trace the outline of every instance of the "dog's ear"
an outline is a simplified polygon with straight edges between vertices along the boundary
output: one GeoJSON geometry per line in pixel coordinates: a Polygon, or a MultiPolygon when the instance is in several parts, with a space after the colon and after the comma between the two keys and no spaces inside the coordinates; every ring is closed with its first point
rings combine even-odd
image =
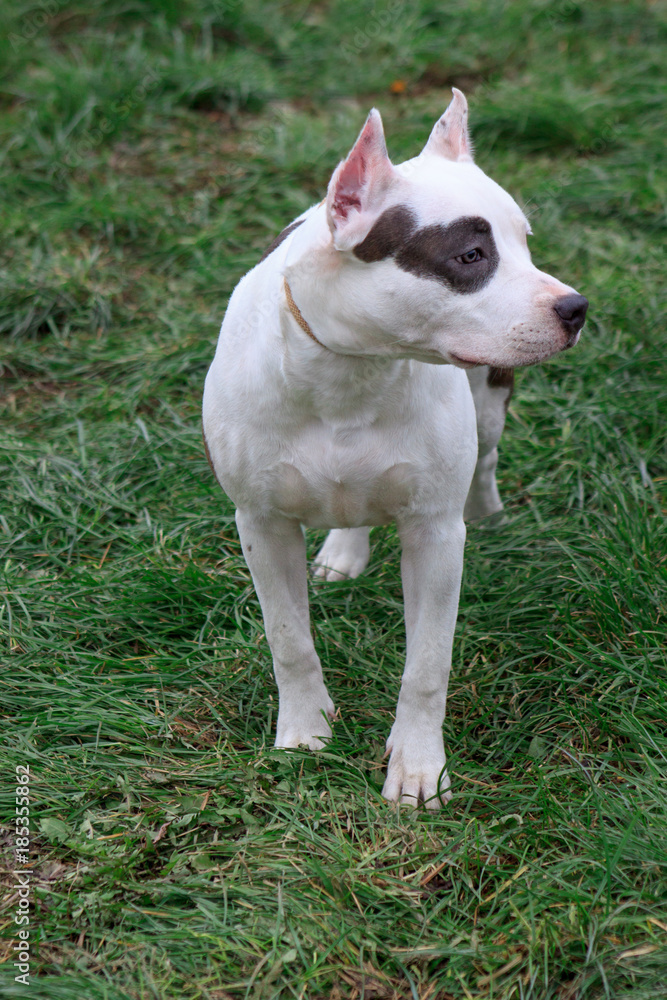
{"type": "Polygon", "coordinates": [[[445,112],[435,125],[422,153],[433,153],[454,161],[462,161],[473,162],[473,149],[468,130],[468,106],[464,94],[456,88],[452,88],[453,99],[445,112]]]}
{"type": "Polygon", "coordinates": [[[381,117],[377,109],[372,109],[355,144],[345,160],[340,163],[334,172],[329,184],[326,202],[328,224],[332,234],[335,248],[339,250],[348,250],[364,239],[377,217],[377,212],[395,176],[395,172],[387,153],[381,117]]]}

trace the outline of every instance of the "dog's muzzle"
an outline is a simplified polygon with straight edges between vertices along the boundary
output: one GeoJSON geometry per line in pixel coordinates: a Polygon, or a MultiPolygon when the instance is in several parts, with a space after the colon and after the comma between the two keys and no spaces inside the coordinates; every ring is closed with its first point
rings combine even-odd
{"type": "Polygon", "coordinates": [[[555,303],[554,308],[567,335],[566,349],[577,343],[579,334],[584,324],[589,303],[585,297],[577,293],[572,293],[562,297],[555,303]]]}

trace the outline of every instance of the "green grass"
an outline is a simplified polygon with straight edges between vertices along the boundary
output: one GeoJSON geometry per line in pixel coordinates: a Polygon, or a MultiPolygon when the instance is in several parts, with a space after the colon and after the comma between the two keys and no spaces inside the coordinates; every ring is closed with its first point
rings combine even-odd
{"type": "Polygon", "coordinates": [[[33,879],[32,982],[28,989],[12,979],[15,899],[6,891],[0,910],[1,997],[43,1000],[236,1000],[242,998],[461,1000],[658,1000],[667,996],[666,419],[664,280],[664,7],[650,3],[454,2],[266,3],[259,0],[96,0],[38,5],[17,1],[3,5],[0,50],[0,408],[0,684],[2,841],[12,873],[16,764],[30,765],[33,879]],[[439,815],[393,808],[382,801],[383,749],[399,687],[404,649],[399,563],[393,528],[374,531],[371,566],[357,582],[311,587],[315,640],[341,717],[326,753],[274,751],[276,696],[261,618],[228,503],[210,475],[200,443],[199,398],[228,294],[276,233],[321,194],[372,105],[380,107],[394,159],[415,154],[455,85],[467,91],[479,163],[517,197],[532,218],[534,260],[591,298],[590,320],[577,350],[521,374],[502,443],[501,480],[507,521],[470,528],[445,734],[454,798],[439,815]]]}

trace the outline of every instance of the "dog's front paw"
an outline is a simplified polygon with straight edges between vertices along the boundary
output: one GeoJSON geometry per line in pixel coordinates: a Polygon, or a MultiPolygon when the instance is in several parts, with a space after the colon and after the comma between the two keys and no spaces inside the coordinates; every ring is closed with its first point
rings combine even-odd
{"type": "Polygon", "coordinates": [[[451,798],[450,781],[445,768],[446,762],[442,738],[440,734],[429,739],[419,736],[410,740],[401,741],[390,736],[386,747],[391,753],[387,774],[382,794],[389,801],[416,806],[421,802],[427,809],[436,810],[451,798]]]}
{"type": "Polygon", "coordinates": [[[353,529],[335,529],[330,532],[324,544],[315,558],[313,568],[313,576],[328,581],[337,581],[356,578],[367,566],[370,552],[368,528],[355,528],[353,529]]]}
{"type": "Polygon", "coordinates": [[[332,731],[328,720],[333,720],[335,713],[335,705],[325,690],[322,698],[305,701],[292,707],[280,705],[275,744],[276,748],[294,748],[304,745],[313,750],[321,749],[326,745],[325,741],[331,737],[332,731]]]}

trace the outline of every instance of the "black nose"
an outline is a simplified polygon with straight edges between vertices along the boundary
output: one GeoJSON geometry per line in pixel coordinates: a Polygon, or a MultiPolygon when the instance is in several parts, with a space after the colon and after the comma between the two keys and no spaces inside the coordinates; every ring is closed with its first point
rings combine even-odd
{"type": "Polygon", "coordinates": [[[563,326],[573,342],[576,336],[584,325],[588,304],[588,300],[583,296],[577,293],[571,293],[559,299],[553,307],[560,318],[563,326]]]}

